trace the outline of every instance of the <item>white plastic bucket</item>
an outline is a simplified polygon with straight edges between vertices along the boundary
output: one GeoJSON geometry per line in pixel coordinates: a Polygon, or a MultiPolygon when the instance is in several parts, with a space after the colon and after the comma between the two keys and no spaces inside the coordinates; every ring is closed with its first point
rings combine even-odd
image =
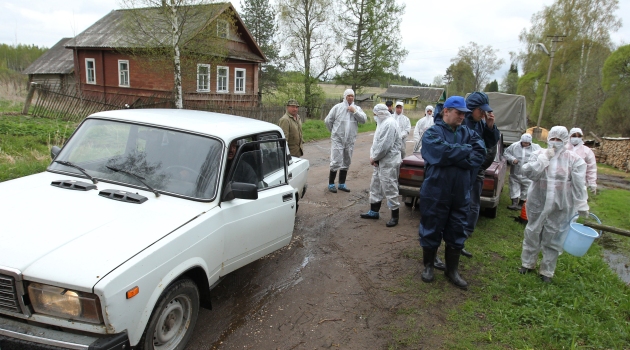
{"type": "MultiPolygon", "coordinates": [[[[600,234],[592,228],[585,226],[575,221],[579,215],[575,215],[571,220],[568,234],[564,242],[563,249],[568,253],[577,257],[583,256],[588,250],[596,238],[599,238],[600,234]]],[[[601,224],[601,222],[595,214],[590,213],[591,216],[595,218],[597,222],[601,224]]]]}

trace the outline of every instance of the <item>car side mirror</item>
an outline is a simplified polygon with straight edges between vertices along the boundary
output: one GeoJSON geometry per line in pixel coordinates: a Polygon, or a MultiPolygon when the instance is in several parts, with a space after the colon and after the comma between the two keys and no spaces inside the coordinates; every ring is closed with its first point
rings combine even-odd
{"type": "Polygon", "coordinates": [[[51,158],[54,160],[60,152],[61,148],[57,146],[52,146],[51,151],[51,158]]]}
{"type": "Polygon", "coordinates": [[[255,184],[247,183],[235,182],[231,182],[226,186],[223,197],[223,201],[230,201],[237,198],[239,199],[254,200],[258,199],[258,189],[255,184]]]}

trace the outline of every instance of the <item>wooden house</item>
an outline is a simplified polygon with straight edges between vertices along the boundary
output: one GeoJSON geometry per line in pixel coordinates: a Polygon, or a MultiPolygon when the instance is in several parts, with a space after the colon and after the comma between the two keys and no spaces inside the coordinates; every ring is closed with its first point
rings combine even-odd
{"type": "MultiPolygon", "coordinates": [[[[143,49],[142,44],[132,44],[126,38],[129,28],[125,23],[125,10],[114,10],[65,44],[69,52],[74,52],[74,71],[82,93],[101,96],[106,99],[110,96],[115,96],[119,101],[122,96],[128,96],[131,104],[137,97],[148,96],[167,96],[174,91],[174,78],[172,61],[168,67],[157,68],[146,55],[132,54],[143,49]]],[[[260,64],[266,61],[265,56],[233,7],[229,2],[210,5],[196,5],[200,6],[216,6],[215,17],[201,22],[200,26],[216,26],[222,37],[226,39],[226,54],[220,59],[221,63],[213,64],[210,58],[201,58],[216,56],[213,52],[197,53],[193,58],[182,55],[182,62],[188,61],[189,70],[182,69],[182,86],[185,108],[206,104],[223,104],[239,106],[255,106],[259,103],[258,84],[260,64]],[[227,11],[235,17],[233,24],[216,18],[227,11]]],[[[215,30],[211,28],[195,28],[194,31],[215,30]]],[[[158,8],[146,8],[141,11],[158,11],[158,8]]],[[[166,32],[164,42],[169,43],[166,32]]]]}
{"type": "Polygon", "coordinates": [[[29,84],[34,83],[45,85],[52,88],[60,88],[64,89],[74,87],[75,81],[74,71],[73,52],[65,48],[65,44],[72,38],[63,38],[25,69],[22,73],[28,75],[28,80],[29,84]]]}
{"type": "Polygon", "coordinates": [[[390,85],[387,90],[379,95],[378,102],[383,103],[387,101],[391,101],[395,103],[397,101],[403,101],[405,110],[420,108],[424,109],[426,105],[430,104],[434,105],[438,102],[443,102],[446,98],[445,91],[443,88],[429,87],[405,86],[395,85],[390,85]]]}

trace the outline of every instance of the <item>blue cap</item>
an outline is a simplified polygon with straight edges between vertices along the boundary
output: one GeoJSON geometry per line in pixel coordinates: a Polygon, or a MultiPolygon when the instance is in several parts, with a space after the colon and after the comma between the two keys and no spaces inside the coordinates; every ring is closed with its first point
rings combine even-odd
{"type": "Polygon", "coordinates": [[[443,109],[444,108],[454,108],[462,112],[469,112],[471,111],[467,108],[466,103],[463,97],[461,96],[450,96],[444,103],[443,109]]]}
{"type": "Polygon", "coordinates": [[[473,110],[479,108],[487,112],[492,112],[493,110],[489,105],[489,101],[488,97],[485,93],[477,91],[470,94],[466,99],[466,104],[469,109],[473,110]]]}

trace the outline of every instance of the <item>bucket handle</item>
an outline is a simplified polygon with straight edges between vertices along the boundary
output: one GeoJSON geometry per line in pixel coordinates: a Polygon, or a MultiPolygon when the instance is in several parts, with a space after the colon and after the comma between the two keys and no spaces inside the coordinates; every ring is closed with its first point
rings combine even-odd
{"type": "MultiPolygon", "coordinates": [[[[602,224],[601,220],[593,213],[589,212],[589,216],[593,217],[599,224],[602,224]]],[[[579,214],[575,214],[572,218],[570,222],[572,223],[577,221],[577,219],[579,216],[579,214]]],[[[603,232],[601,229],[599,232],[599,236],[596,238],[600,238],[602,236],[603,232]]]]}

